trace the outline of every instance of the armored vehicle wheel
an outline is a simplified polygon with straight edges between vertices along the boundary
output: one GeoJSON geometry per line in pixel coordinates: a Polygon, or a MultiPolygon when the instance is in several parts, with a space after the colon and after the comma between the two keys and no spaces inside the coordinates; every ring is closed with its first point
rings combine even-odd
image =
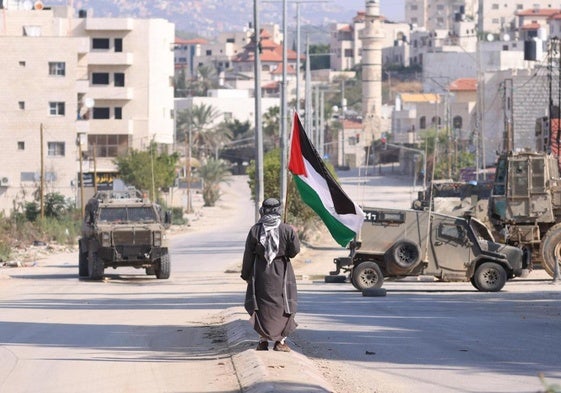
{"type": "Polygon", "coordinates": [[[100,280],[103,278],[104,270],[104,263],[102,259],[98,256],[97,252],[92,252],[88,260],[88,275],[91,280],[100,280]]]}
{"type": "Polygon", "coordinates": [[[170,276],[170,267],[171,269],[169,255],[170,254],[166,253],[161,256],[158,266],[155,269],[155,273],[157,278],[160,279],[168,279],[170,276]]]}
{"type": "Polygon", "coordinates": [[[473,284],[479,291],[488,292],[496,292],[501,290],[504,286],[507,279],[507,275],[505,269],[499,264],[492,262],[487,262],[482,264],[477,268],[473,277],[473,284]]]}
{"type": "Polygon", "coordinates": [[[420,260],[420,254],[421,254],[419,246],[415,243],[405,240],[400,240],[393,245],[388,251],[386,255],[386,263],[392,263],[402,269],[407,270],[411,268],[417,264],[420,260]]]}
{"type": "Polygon", "coordinates": [[[356,289],[360,291],[361,290],[357,285],[354,279],[353,280],[353,275],[352,272],[349,276],[349,281],[353,286],[356,289]]]}
{"type": "Polygon", "coordinates": [[[354,267],[352,273],[352,282],[354,287],[361,291],[370,288],[380,288],[383,284],[384,277],[378,265],[374,262],[363,262],[354,267]]]}
{"type": "Polygon", "coordinates": [[[542,258],[543,262],[542,264],[545,271],[552,277],[554,276],[555,263],[559,263],[561,268],[561,225],[557,224],[548,230],[546,234],[542,240],[540,247],[540,251],[542,258]]]}
{"type": "Polygon", "coordinates": [[[81,252],[79,252],[79,277],[87,277],[88,275],[88,266],[87,253],[81,252]]]}

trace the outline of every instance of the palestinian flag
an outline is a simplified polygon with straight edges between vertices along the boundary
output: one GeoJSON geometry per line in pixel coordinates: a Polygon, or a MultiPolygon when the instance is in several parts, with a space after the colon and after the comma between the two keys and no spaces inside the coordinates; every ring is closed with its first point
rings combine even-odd
{"type": "Polygon", "coordinates": [[[345,193],[328,170],[316,150],[307,137],[297,113],[295,113],[294,118],[290,157],[288,168],[293,175],[296,184],[303,201],[315,211],[320,217],[337,243],[344,247],[357,235],[361,228],[364,218],[364,214],[360,207],[353,202],[345,193]]]}

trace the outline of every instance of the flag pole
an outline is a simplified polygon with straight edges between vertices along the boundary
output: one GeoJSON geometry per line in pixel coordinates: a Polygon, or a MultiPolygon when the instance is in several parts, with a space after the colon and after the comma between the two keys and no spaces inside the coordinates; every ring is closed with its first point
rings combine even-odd
{"type": "Polygon", "coordinates": [[[288,157],[286,168],[283,168],[283,171],[286,171],[287,177],[287,185],[284,191],[286,195],[282,195],[285,202],[283,208],[283,222],[287,223],[286,222],[289,200],[289,195],[288,191],[292,176],[288,176],[288,164],[290,161],[292,146],[292,140],[294,132],[295,114],[297,117],[298,113],[297,110],[293,108],[292,113],[292,122],[288,138],[287,149],[287,159],[288,157]]]}

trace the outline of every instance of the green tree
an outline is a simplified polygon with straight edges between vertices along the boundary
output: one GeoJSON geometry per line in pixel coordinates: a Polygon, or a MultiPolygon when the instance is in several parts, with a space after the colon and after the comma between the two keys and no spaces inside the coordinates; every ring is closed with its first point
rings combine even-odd
{"type": "Polygon", "coordinates": [[[221,198],[220,185],[223,183],[228,183],[230,180],[230,173],[227,167],[223,161],[210,158],[199,168],[199,174],[203,182],[203,196],[204,206],[215,206],[215,203],[221,198]]]}
{"type": "Polygon", "coordinates": [[[277,105],[269,108],[263,115],[263,125],[264,145],[264,149],[268,151],[269,150],[277,148],[280,146],[280,109],[277,105]]]}
{"type": "MultiPolygon", "coordinates": [[[[316,213],[303,202],[300,196],[295,184],[289,176],[286,200],[286,221],[298,228],[299,234],[303,239],[307,239],[310,233],[316,230],[322,224],[316,213]]],[[[280,149],[275,149],[268,152],[264,155],[263,172],[264,170],[264,198],[273,197],[281,199],[280,194],[280,179],[281,169],[280,156],[281,152],[280,149]]],[[[252,194],[252,199],[255,200],[255,163],[253,160],[247,169],[247,173],[249,177],[248,183],[252,194]]],[[[333,171],[332,166],[329,170],[333,171]]]]}
{"type": "Polygon", "coordinates": [[[310,54],[314,56],[310,56],[310,69],[312,70],[327,69],[331,69],[330,62],[330,48],[328,44],[319,44],[315,45],[310,45],[310,54]]]}
{"type": "Polygon", "coordinates": [[[177,153],[169,154],[165,152],[158,153],[156,144],[152,142],[147,151],[131,150],[128,154],[117,157],[115,161],[120,176],[124,182],[141,190],[148,190],[150,194],[150,199],[156,201],[157,199],[152,190],[157,190],[164,187],[168,187],[172,186],[175,179],[175,169],[179,158],[177,153]]]}

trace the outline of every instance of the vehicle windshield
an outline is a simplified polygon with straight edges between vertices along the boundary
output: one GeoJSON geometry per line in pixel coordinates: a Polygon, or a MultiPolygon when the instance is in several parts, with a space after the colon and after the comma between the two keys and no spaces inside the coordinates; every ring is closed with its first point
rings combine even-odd
{"type": "Polygon", "coordinates": [[[107,207],[100,209],[99,218],[99,222],[111,222],[115,223],[122,222],[152,222],[157,221],[157,217],[153,208],[149,207],[107,207]]]}
{"type": "Polygon", "coordinates": [[[495,242],[495,240],[493,236],[487,227],[480,221],[476,219],[472,218],[471,220],[470,218],[470,224],[476,235],[484,240],[488,241],[495,242]]]}

